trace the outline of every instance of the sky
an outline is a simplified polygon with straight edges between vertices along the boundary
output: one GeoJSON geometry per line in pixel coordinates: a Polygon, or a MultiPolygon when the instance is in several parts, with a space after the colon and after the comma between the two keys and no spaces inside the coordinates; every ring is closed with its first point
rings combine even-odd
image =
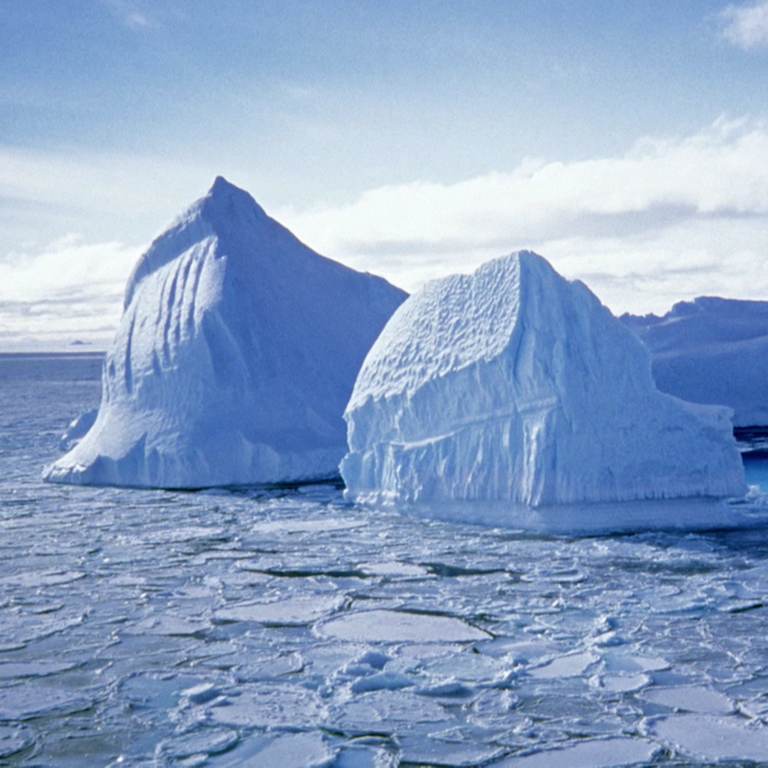
{"type": "Polygon", "coordinates": [[[250,192],[264,209],[322,255],[379,275],[411,292],[431,278],[472,270],[485,260],[527,247],[544,256],[567,278],[583,280],[614,313],[665,313],[675,302],[703,295],[768,299],[768,0],[730,3],[719,0],[402,0],[280,0],[0,0],[0,350],[106,348],[119,321],[124,285],[138,256],[170,220],[207,191],[218,174],[250,192]]]}

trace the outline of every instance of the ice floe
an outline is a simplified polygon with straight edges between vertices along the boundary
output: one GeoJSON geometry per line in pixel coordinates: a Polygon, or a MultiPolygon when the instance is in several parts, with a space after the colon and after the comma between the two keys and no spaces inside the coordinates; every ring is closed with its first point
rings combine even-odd
{"type": "Polygon", "coordinates": [[[634,738],[611,738],[598,740],[588,740],[560,749],[550,749],[526,756],[514,757],[494,764],[494,768],[613,768],[618,766],[633,765],[650,762],[659,749],[658,745],[646,740],[634,738]]]}
{"type": "Polygon", "coordinates": [[[681,714],[660,718],[649,723],[646,728],[648,735],[657,739],[696,758],[706,760],[747,760],[763,763],[768,755],[768,727],[759,722],[746,722],[735,717],[720,717],[703,714],[681,714]]]}
{"type": "Polygon", "coordinates": [[[379,610],[359,611],[346,613],[318,624],[315,629],[319,635],[348,641],[365,642],[468,642],[488,638],[487,633],[460,620],[452,617],[377,609],[379,610]]]}

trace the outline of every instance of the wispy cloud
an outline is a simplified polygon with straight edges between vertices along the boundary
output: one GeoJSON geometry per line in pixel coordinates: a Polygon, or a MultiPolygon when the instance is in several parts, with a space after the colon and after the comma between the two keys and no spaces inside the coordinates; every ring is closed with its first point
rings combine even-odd
{"type": "Polygon", "coordinates": [[[723,11],[717,17],[721,25],[721,33],[724,39],[730,43],[745,50],[768,46],[768,2],[764,1],[747,5],[730,5],[723,11]]]}
{"type": "MultiPolygon", "coordinates": [[[[768,300],[768,125],[757,120],[721,120],[691,136],[642,139],[622,155],[569,163],[528,160],[506,173],[496,172],[448,185],[420,182],[371,189],[351,205],[304,210],[266,209],[315,250],[356,268],[378,274],[411,291],[429,279],[470,270],[486,260],[520,248],[530,248],[547,257],[564,276],[583,280],[615,312],[664,312],[676,301],[706,294],[768,300]]],[[[142,249],[90,234],[89,241],[70,236],[46,246],[16,244],[12,253],[0,254],[0,346],[35,339],[69,341],[79,337],[106,345],[118,322],[124,283],[142,249]]],[[[213,177],[199,170],[127,158],[65,159],[0,151],[0,196],[0,211],[5,207],[8,221],[19,218],[19,209],[34,203],[41,217],[47,206],[60,204],[65,191],[86,190],[76,204],[85,211],[99,210],[105,221],[124,223],[128,210],[162,208],[165,221],[204,192],[213,177]]]]}
{"type": "Polygon", "coordinates": [[[694,136],[642,140],[622,156],[570,163],[527,161],[510,173],[495,173],[449,185],[418,183],[373,189],[349,207],[278,212],[278,217],[314,248],[361,268],[380,273],[411,290],[427,279],[454,271],[468,271],[488,258],[519,248],[533,248],[552,260],[560,270],[572,278],[590,278],[590,285],[614,310],[658,311],[679,298],[714,292],[768,298],[768,276],[760,266],[768,244],[768,127],[758,121],[721,119],[694,136]]]}
{"type": "Polygon", "coordinates": [[[103,5],[110,9],[117,18],[127,27],[134,30],[141,30],[156,26],[156,22],[142,9],[134,2],[130,0],[97,0],[103,5]]]}
{"type": "Polygon", "coordinates": [[[127,247],[119,243],[86,244],[77,236],[72,235],[51,244],[41,251],[12,253],[0,261],[0,349],[43,343],[51,347],[62,347],[76,339],[84,339],[106,348],[119,320],[125,283],[141,249],[127,247]]]}

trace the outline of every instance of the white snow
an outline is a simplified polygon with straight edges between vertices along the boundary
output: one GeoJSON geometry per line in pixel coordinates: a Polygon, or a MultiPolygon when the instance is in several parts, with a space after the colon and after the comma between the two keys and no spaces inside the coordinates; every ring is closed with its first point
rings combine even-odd
{"type": "MultiPolygon", "coordinates": [[[[469,500],[511,503],[534,509],[552,505],[688,497],[742,496],[747,490],[727,408],[693,405],[656,390],[651,374],[650,353],[630,330],[617,320],[581,282],[567,282],[539,255],[521,252],[483,264],[473,275],[458,275],[430,282],[397,309],[365,359],[345,413],[350,448],[340,467],[351,499],[374,503],[433,503],[448,515],[475,519],[483,512],[477,504],[463,510],[450,509],[448,502],[469,500]]],[[[622,505],[608,509],[608,518],[621,520],[622,505]]],[[[564,522],[575,517],[566,512],[553,515],[564,522]]]]}
{"type": "Polygon", "coordinates": [[[723,299],[716,297],[700,297],[691,302],[679,302],[663,317],[622,315],[621,320],[635,331],[653,353],[653,375],[659,389],[691,402],[727,405],[734,409],[734,426],[741,427],[768,425],[768,302],[723,299]]]}
{"type": "MultiPolygon", "coordinates": [[[[208,192],[156,239],[137,264],[127,285],[121,324],[104,364],[102,402],[94,424],[73,450],[47,468],[43,477],[48,481],[170,488],[189,488],[260,483],[280,483],[334,477],[346,447],[343,412],[361,362],[378,333],[405,295],[382,279],[357,272],[316,254],[270,217],[246,193],[219,177],[208,192]]],[[[67,439],[75,440],[81,423],[72,426],[67,439]]]]}

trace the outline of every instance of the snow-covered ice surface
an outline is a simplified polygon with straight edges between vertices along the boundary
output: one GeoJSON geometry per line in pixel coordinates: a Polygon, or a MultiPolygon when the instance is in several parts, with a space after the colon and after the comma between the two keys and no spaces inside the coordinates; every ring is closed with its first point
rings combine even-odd
{"type": "Polygon", "coordinates": [[[734,409],[734,424],[739,427],[768,426],[768,302],[725,299],[716,297],[700,297],[691,302],[679,302],[666,314],[660,317],[653,315],[641,316],[623,315],[620,319],[635,331],[653,353],[653,378],[661,390],[692,402],[728,405],[734,409]]]}
{"type": "Polygon", "coordinates": [[[54,451],[69,418],[99,402],[98,360],[54,358],[0,360],[0,765],[55,768],[191,766],[281,768],[554,767],[768,765],[768,476],[756,460],[748,468],[748,479],[763,478],[741,507],[754,519],[750,529],[714,532],[679,531],[576,537],[442,522],[350,505],[333,484],[296,489],[183,492],[40,483],[39,462],[54,451]]]}
{"type": "MultiPolygon", "coordinates": [[[[349,450],[340,467],[349,498],[364,502],[426,505],[442,501],[505,502],[483,512],[487,518],[557,531],[590,518],[582,509],[552,509],[555,505],[676,498],[742,496],[747,490],[727,408],[689,404],[657,390],[652,379],[650,353],[632,332],[619,322],[583,283],[564,280],[540,255],[521,251],[483,264],[473,275],[456,275],[430,282],[400,305],[366,356],[346,410],[349,450]]],[[[676,519],[665,504],[642,508],[625,504],[596,508],[597,517],[633,527],[646,516],[664,521],[676,519]]],[[[450,514],[473,522],[481,505],[475,503],[471,512],[455,504],[450,514]]],[[[701,523],[711,525],[720,511],[709,506],[701,523]]]]}
{"type": "Polygon", "coordinates": [[[247,194],[219,176],[206,196],[197,201],[159,236],[139,260],[126,286],[123,317],[104,364],[102,400],[97,417],[92,409],[70,425],[62,441],[71,451],[45,470],[47,481],[169,488],[195,488],[253,483],[277,483],[334,477],[346,447],[346,427],[341,417],[361,362],[384,324],[406,295],[381,278],[360,273],[316,254],[270,217],[247,194]]]}

